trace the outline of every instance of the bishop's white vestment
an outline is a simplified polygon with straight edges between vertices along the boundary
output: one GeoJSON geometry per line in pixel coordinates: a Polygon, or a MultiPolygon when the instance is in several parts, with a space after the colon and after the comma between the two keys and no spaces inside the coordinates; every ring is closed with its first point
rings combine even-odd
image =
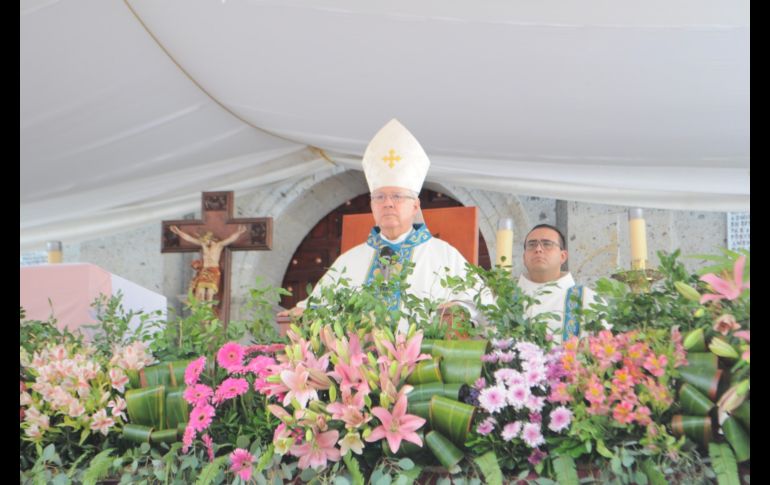
{"type": "MultiPolygon", "coordinates": [[[[472,320],[477,321],[480,316],[473,303],[473,295],[466,292],[459,294],[453,294],[450,288],[442,287],[441,282],[447,275],[465,277],[466,273],[465,265],[467,261],[458,250],[446,242],[432,237],[424,224],[415,224],[414,228],[393,241],[387,239],[380,233],[379,228],[375,227],[366,242],[357,246],[340,255],[314,288],[311,297],[320,297],[321,287],[336,286],[338,279],[348,279],[351,287],[359,287],[371,280],[380,269],[380,256],[382,247],[388,246],[403,259],[414,262],[413,272],[407,277],[408,293],[421,298],[429,298],[440,303],[456,302],[468,309],[472,320]]],[[[296,304],[300,308],[307,308],[307,299],[296,304]]]]}

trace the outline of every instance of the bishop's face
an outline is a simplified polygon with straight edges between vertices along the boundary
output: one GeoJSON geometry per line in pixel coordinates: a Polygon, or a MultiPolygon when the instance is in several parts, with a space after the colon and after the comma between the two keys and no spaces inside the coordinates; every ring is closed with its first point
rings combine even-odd
{"type": "Polygon", "coordinates": [[[376,225],[380,227],[383,235],[390,239],[394,239],[410,230],[420,206],[419,198],[414,197],[409,190],[397,187],[381,187],[371,194],[371,206],[376,225]]]}

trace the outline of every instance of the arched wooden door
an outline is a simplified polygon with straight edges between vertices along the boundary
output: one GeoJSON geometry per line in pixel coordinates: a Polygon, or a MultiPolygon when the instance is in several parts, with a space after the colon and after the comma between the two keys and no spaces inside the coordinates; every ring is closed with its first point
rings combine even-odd
{"type": "MultiPolygon", "coordinates": [[[[292,292],[292,296],[284,296],[281,300],[281,307],[292,308],[297,302],[307,298],[307,284],[314,286],[340,254],[340,249],[342,226],[342,215],[347,214],[370,213],[369,194],[365,193],[346,202],[329,213],[314,226],[303,240],[292,257],[283,278],[282,287],[292,292]]],[[[425,209],[462,206],[461,203],[444,194],[429,190],[423,190],[420,195],[421,207],[425,209]]],[[[490,269],[490,259],[486,244],[480,231],[479,234],[479,266],[490,269]]]]}

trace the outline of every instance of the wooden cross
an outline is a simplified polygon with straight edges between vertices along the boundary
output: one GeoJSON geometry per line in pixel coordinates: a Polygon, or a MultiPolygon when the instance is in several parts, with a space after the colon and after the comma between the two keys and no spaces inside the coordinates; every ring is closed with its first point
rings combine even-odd
{"type": "Polygon", "coordinates": [[[219,317],[226,329],[229,320],[231,251],[242,250],[270,250],[272,246],[272,218],[233,218],[233,192],[202,192],[202,220],[178,220],[162,221],[161,253],[165,253],[201,251],[200,247],[181,238],[170,230],[170,226],[177,226],[181,231],[198,238],[209,230],[219,242],[234,234],[241,224],[246,226],[246,232],[233,242],[224,247],[219,263],[221,274],[221,285],[215,297],[219,302],[216,308],[219,317]]]}
{"type": "Polygon", "coordinates": [[[389,164],[389,167],[392,168],[394,167],[394,162],[402,160],[401,159],[401,157],[395,154],[395,150],[390,148],[388,156],[382,158],[384,159],[382,160],[389,164]]]}

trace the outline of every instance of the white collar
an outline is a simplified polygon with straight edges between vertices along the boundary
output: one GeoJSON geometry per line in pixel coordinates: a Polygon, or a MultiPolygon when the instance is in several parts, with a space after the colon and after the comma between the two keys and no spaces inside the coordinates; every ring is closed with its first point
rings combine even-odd
{"type": "Polygon", "coordinates": [[[389,243],[394,244],[398,244],[404,241],[414,230],[413,228],[409,228],[411,229],[404,233],[393,240],[388,239],[381,231],[380,235],[382,239],[389,243]]]}
{"type": "Polygon", "coordinates": [[[562,274],[559,279],[543,283],[537,283],[532,281],[524,274],[520,275],[518,284],[521,289],[531,291],[538,290],[547,285],[554,287],[558,287],[562,289],[566,289],[570,287],[575,286],[575,282],[570,272],[567,272],[562,274]]]}

